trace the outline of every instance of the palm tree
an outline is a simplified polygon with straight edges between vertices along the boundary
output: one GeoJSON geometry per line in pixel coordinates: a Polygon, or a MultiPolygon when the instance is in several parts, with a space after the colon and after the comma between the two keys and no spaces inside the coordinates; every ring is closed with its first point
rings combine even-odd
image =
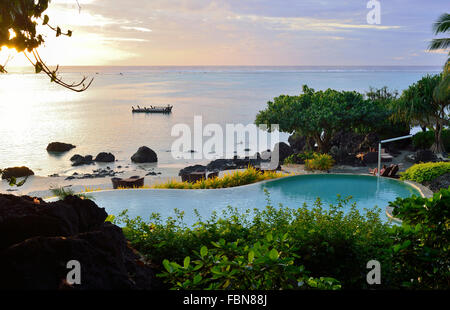
{"type": "MultiPolygon", "coordinates": [[[[450,14],[446,13],[443,13],[433,25],[433,30],[436,36],[437,35],[441,33],[443,34],[449,32],[450,32],[450,14]]],[[[432,40],[429,46],[429,50],[447,49],[450,45],[450,38],[438,38],[432,40]]]]}
{"type": "MultiPolygon", "coordinates": [[[[450,50],[449,52],[449,57],[445,63],[442,75],[442,79],[433,92],[433,97],[434,101],[444,103],[444,107],[447,101],[447,107],[450,100],[450,50]]],[[[450,31],[450,14],[444,12],[433,25],[433,30],[435,35],[449,33],[450,31]]],[[[450,46],[450,38],[438,38],[432,40],[429,46],[429,50],[448,49],[450,46]]],[[[449,122],[448,113],[448,108],[444,108],[442,112],[444,119],[444,125],[448,126],[449,122]]]]}

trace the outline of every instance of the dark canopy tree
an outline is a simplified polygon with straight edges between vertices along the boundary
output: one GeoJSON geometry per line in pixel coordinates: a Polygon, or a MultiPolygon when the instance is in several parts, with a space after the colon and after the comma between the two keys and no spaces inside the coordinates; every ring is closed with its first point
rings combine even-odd
{"type": "Polygon", "coordinates": [[[338,131],[345,130],[353,130],[365,133],[384,124],[384,120],[388,117],[389,112],[382,108],[381,102],[377,102],[372,100],[366,100],[362,94],[354,91],[340,91],[329,89],[325,91],[317,91],[305,85],[303,88],[303,94],[296,96],[289,96],[283,95],[275,98],[273,102],[268,102],[266,109],[258,113],[255,122],[257,125],[264,124],[270,127],[271,124],[278,124],[281,131],[291,133],[295,132],[307,138],[312,138],[317,144],[320,151],[325,153],[329,151],[331,140],[338,131]]]}
{"type": "MultiPolygon", "coordinates": [[[[36,32],[39,24],[46,26],[54,32],[57,38],[62,35],[71,36],[73,32],[70,30],[63,32],[60,27],[51,25],[49,16],[44,14],[48,7],[50,0],[0,0],[0,47],[14,48],[18,52],[22,52],[34,67],[36,73],[42,72],[48,75],[52,81],[71,90],[79,92],[86,90],[91,84],[93,80],[88,81],[85,76],[80,82],[68,84],[64,82],[58,75],[58,66],[53,70],[49,68],[39,55],[37,48],[44,43],[44,34],[36,32]]],[[[0,65],[0,73],[6,73],[5,65],[0,65]]]]}

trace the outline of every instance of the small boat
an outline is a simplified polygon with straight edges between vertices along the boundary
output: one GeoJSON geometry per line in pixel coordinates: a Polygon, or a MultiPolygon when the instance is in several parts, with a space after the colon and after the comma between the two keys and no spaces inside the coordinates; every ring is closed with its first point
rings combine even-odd
{"type": "Polygon", "coordinates": [[[173,106],[169,105],[165,106],[150,106],[149,108],[145,107],[141,108],[142,107],[137,106],[137,108],[132,107],[132,113],[171,113],[173,106]]]}

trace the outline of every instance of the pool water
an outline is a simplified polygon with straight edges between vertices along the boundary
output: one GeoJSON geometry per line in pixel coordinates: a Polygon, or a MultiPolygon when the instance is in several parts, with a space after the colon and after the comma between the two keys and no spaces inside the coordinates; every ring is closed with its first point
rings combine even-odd
{"type": "Polygon", "coordinates": [[[409,197],[414,194],[420,196],[419,192],[410,185],[396,180],[369,176],[321,174],[317,175],[306,175],[289,177],[268,182],[253,184],[241,187],[212,190],[175,190],[171,189],[143,190],[123,190],[96,192],[90,193],[100,207],[104,207],[109,214],[117,215],[127,208],[130,218],[140,216],[145,220],[149,218],[152,213],[159,213],[163,219],[175,215],[174,208],[185,212],[184,219],[187,225],[193,225],[197,220],[194,212],[195,208],[204,220],[209,218],[212,212],[215,211],[220,215],[229,205],[243,212],[249,209],[264,209],[267,204],[265,189],[270,193],[271,204],[276,207],[281,203],[284,207],[295,208],[301,207],[305,203],[311,206],[319,196],[325,209],[330,204],[336,204],[338,194],[343,198],[352,196],[351,202],[356,202],[359,210],[377,206],[381,208],[381,218],[387,220],[385,213],[385,207],[397,197],[409,197]]]}

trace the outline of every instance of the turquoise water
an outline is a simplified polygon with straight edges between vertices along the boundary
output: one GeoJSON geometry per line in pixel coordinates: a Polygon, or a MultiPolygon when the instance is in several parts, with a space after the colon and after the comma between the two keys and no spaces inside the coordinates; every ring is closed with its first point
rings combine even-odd
{"type": "Polygon", "coordinates": [[[103,151],[112,152],[119,161],[116,165],[131,166],[130,157],[141,145],[147,145],[157,152],[160,165],[184,165],[188,163],[175,159],[170,152],[171,146],[176,137],[171,137],[171,129],[176,124],[192,125],[195,115],[203,116],[204,125],[214,123],[223,127],[228,123],[252,124],[258,111],[264,109],[268,101],[281,94],[295,95],[300,93],[302,84],[318,89],[334,88],[364,92],[370,88],[386,86],[401,91],[427,74],[440,72],[442,67],[80,67],[62,69],[65,81],[76,81],[84,74],[96,78],[90,89],[82,93],[75,93],[50,83],[47,77],[30,73],[13,72],[0,76],[0,168],[27,165],[38,175],[45,176],[52,174],[71,175],[74,171],[69,160],[74,153],[95,155],[103,151]],[[131,105],[168,105],[174,106],[172,115],[132,115],[131,105]],[[52,156],[45,151],[48,142],[58,141],[76,144],[77,148],[61,156],[52,156]]]}
{"type": "Polygon", "coordinates": [[[194,208],[206,220],[214,210],[219,214],[229,206],[236,208],[242,212],[256,208],[261,209],[267,205],[264,189],[269,191],[272,205],[277,206],[282,203],[284,207],[295,208],[299,207],[306,203],[311,206],[319,196],[326,207],[336,202],[338,194],[343,198],[352,196],[352,202],[356,202],[359,210],[377,206],[382,209],[380,215],[383,220],[387,220],[385,213],[385,207],[397,197],[408,197],[414,194],[419,195],[418,191],[405,183],[395,180],[368,176],[346,175],[305,175],[291,177],[264,183],[259,183],[236,188],[213,190],[127,190],[96,192],[92,193],[96,202],[100,207],[104,207],[109,214],[118,215],[126,208],[130,217],[140,216],[144,219],[148,219],[153,212],[161,214],[163,219],[175,215],[174,208],[185,212],[185,222],[189,225],[195,223],[194,208]]]}

